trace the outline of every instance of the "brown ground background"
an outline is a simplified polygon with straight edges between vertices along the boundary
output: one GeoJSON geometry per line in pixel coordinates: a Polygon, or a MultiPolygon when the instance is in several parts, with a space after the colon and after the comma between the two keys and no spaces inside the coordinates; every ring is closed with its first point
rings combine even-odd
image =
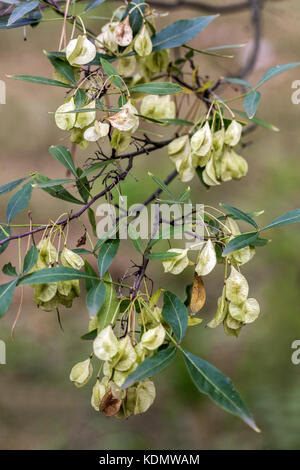
{"type": "MultiPolygon", "coordinates": [[[[248,277],[252,296],[259,299],[263,311],[258,321],[244,330],[238,340],[225,337],[222,330],[207,331],[202,325],[189,333],[185,344],[190,350],[213,363],[231,377],[253,412],[262,431],[258,436],[237,419],[220,410],[204,396],[199,395],[189,379],[180,360],[156,378],[158,394],[155,404],[148,414],[125,421],[108,420],[94,412],[90,405],[90,386],[77,390],[69,383],[68,376],[73,363],[87,357],[89,345],[78,338],[86,331],[88,315],[84,304],[77,300],[72,311],[62,311],[63,333],[59,329],[55,315],[37,310],[31,300],[31,288],[26,289],[22,315],[17,328],[14,341],[10,341],[10,329],[18,307],[19,297],[16,293],[12,307],[0,325],[0,338],[7,342],[7,366],[0,366],[0,449],[284,449],[300,449],[300,367],[291,364],[291,343],[300,337],[300,303],[299,226],[292,226],[268,233],[273,242],[266,248],[257,250],[257,255],[244,271],[248,277]]],[[[0,106],[0,137],[1,185],[35,170],[57,179],[62,177],[61,168],[48,153],[48,146],[67,142],[63,133],[56,128],[51,114],[62,101],[64,90],[23,83],[6,78],[6,74],[27,74],[51,76],[51,68],[41,50],[57,50],[61,22],[51,21],[35,29],[28,28],[28,40],[24,43],[21,29],[0,32],[1,79],[7,83],[7,104],[0,106]]],[[[266,209],[260,220],[262,224],[287,211],[299,207],[299,177],[300,173],[299,136],[300,106],[291,104],[291,83],[300,77],[300,69],[295,69],[264,85],[259,117],[280,127],[280,134],[260,129],[246,139],[250,144],[243,152],[249,163],[249,175],[241,182],[225,184],[208,192],[193,183],[193,192],[198,202],[216,205],[221,201],[249,211],[266,209]]],[[[254,83],[270,65],[299,61],[299,40],[300,6],[297,0],[273,1],[266,5],[263,17],[264,38],[257,66],[250,79],[254,83]]],[[[221,16],[192,43],[199,48],[250,41],[249,13],[221,16]]],[[[172,169],[164,151],[139,160],[135,172],[141,184],[137,185],[132,178],[124,187],[133,203],[142,199],[154,188],[146,170],[165,176],[172,169]]],[[[31,207],[36,222],[57,216],[70,207],[39,192],[33,196],[31,207]]],[[[233,61],[202,56],[196,58],[201,70],[215,78],[238,69],[243,60],[244,48],[233,61]]],[[[208,300],[203,316],[208,319],[213,315],[217,298],[221,289],[220,270],[207,278],[208,300]]],[[[183,280],[163,275],[161,266],[157,265],[150,271],[157,285],[162,284],[183,295],[183,280]]],[[[132,259],[139,260],[128,245],[121,250],[121,255],[112,267],[116,279],[132,259]]],[[[195,11],[172,9],[171,20],[192,17],[195,11]]],[[[111,1],[94,11],[92,15],[107,16],[111,1]]],[[[2,257],[4,263],[9,257],[15,259],[16,248],[13,244],[2,257]]],[[[73,223],[71,236],[74,241],[81,232],[80,223],[73,223]]],[[[91,20],[91,29],[100,30],[103,20],[91,20]]],[[[7,198],[2,196],[0,211],[3,220],[7,198]]],[[[15,223],[25,222],[25,216],[20,214],[15,223]]],[[[184,280],[188,283],[191,273],[187,273],[184,280]]],[[[86,157],[78,155],[82,163],[86,157]]]]}

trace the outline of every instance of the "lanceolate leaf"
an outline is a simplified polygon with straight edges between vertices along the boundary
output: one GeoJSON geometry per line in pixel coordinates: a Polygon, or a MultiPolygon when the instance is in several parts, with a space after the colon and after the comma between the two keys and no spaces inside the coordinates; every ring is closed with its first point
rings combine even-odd
{"type": "Polygon", "coordinates": [[[49,153],[61,163],[77,178],[77,175],[76,171],[70,152],[66,147],[59,145],[57,146],[51,146],[49,149],[49,153]]]}
{"type": "Polygon", "coordinates": [[[42,18],[42,13],[38,10],[34,11],[32,11],[26,18],[22,18],[16,21],[11,25],[7,25],[7,23],[8,17],[0,18],[0,30],[3,29],[10,29],[17,28],[23,26],[30,25],[34,26],[38,24],[42,18]]]}
{"type": "Polygon", "coordinates": [[[90,316],[93,317],[98,313],[102,306],[105,299],[105,292],[106,290],[105,285],[103,282],[99,282],[96,286],[89,290],[86,300],[90,316]]]}
{"type": "MultiPolygon", "coordinates": [[[[84,204],[84,202],[76,198],[60,185],[51,186],[53,185],[47,187],[43,186],[42,189],[53,197],[61,199],[71,203],[80,204],[80,205],[84,204]]],[[[51,182],[51,180],[47,177],[40,174],[36,174],[34,178],[37,183],[39,184],[43,184],[51,182]]]]}
{"type": "MultiPolygon", "coordinates": [[[[7,238],[11,235],[11,231],[9,227],[8,226],[4,226],[0,224],[0,241],[1,241],[7,238]]],[[[10,242],[3,243],[5,244],[0,245],[0,254],[4,252],[7,247],[9,243],[10,242]]]]}
{"type": "Polygon", "coordinates": [[[79,339],[86,340],[93,340],[97,337],[98,331],[99,330],[95,329],[87,333],[80,337],[82,338],[79,339]]]}
{"type": "Polygon", "coordinates": [[[98,330],[99,332],[111,323],[112,320],[117,311],[119,304],[116,293],[114,285],[111,283],[112,279],[108,271],[103,278],[106,288],[105,300],[101,308],[97,313],[98,319],[98,330]]]}
{"type": "MultiPolygon", "coordinates": [[[[274,125],[264,121],[256,116],[254,116],[251,120],[251,121],[259,126],[263,127],[269,130],[271,130],[277,132],[279,131],[278,127],[274,126],[274,125]]],[[[233,112],[237,114],[238,114],[244,118],[249,119],[249,118],[245,112],[239,110],[233,109],[232,110],[233,112]]]]}
{"type": "Polygon", "coordinates": [[[56,86],[68,88],[74,88],[72,85],[66,84],[57,80],[47,78],[38,76],[24,75],[8,75],[9,78],[13,78],[19,80],[33,83],[38,84],[52,86],[56,86]]]}
{"type": "Polygon", "coordinates": [[[172,252],[156,252],[154,253],[147,253],[146,252],[145,257],[151,260],[163,261],[171,258],[174,257],[178,256],[178,253],[172,252]]]}
{"type": "Polygon", "coordinates": [[[256,228],[258,228],[258,226],[257,224],[252,217],[251,217],[243,211],[232,206],[228,205],[222,204],[222,208],[223,207],[227,210],[229,214],[234,216],[238,219],[242,220],[250,224],[256,228]]]}
{"type": "Polygon", "coordinates": [[[91,10],[97,7],[105,1],[106,0],[94,0],[88,4],[84,11],[86,12],[91,10]]]}
{"type": "Polygon", "coordinates": [[[281,226],[300,222],[300,208],[295,210],[294,210],[283,215],[273,220],[272,222],[260,229],[260,231],[266,230],[267,229],[281,226]]]}
{"type": "Polygon", "coordinates": [[[13,195],[9,201],[7,206],[6,217],[8,224],[10,224],[13,219],[21,212],[26,208],[30,201],[31,196],[32,192],[32,187],[31,183],[26,183],[18,192],[13,195]]]}
{"type": "Polygon", "coordinates": [[[108,77],[113,77],[112,80],[112,81],[117,87],[122,89],[123,85],[123,83],[118,73],[112,65],[106,60],[102,58],[100,60],[104,71],[108,77]]]}
{"type": "Polygon", "coordinates": [[[226,246],[222,254],[222,256],[226,256],[232,252],[243,248],[247,246],[255,244],[258,238],[258,232],[252,232],[250,233],[246,233],[239,235],[238,235],[231,240],[226,246]]]}
{"type": "Polygon", "coordinates": [[[89,290],[97,286],[99,281],[98,275],[97,274],[93,268],[86,259],[84,262],[84,268],[85,272],[89,277],[85,279],[85,283],[86,289],[89,293],[89,290]]]}
{"type": "Polygon", "coordinates": [[[19,280],[18,285],[31,285],[69,280],[83,279],[86,280],[98,281],[100,279],[85,272],[80,271],[75,269],[61,266],[62,267],[56,267],[43,269],[26,275],[19,280]]]}
{"type": "Polygon", "coordinates": [[[9,282],[0,286],[0,317],[1,317],[6,313],[9,308],[12,301],[13,296],[15,288],[17,284],[17,280],[13,280],[9,282]]]}
{"type": "Polygon", "coordinates": [[[46,55],[57,72],[59,72],[67,80],[75,85],[76,81],[73,68],[69,63],[62,59],[58,57],[54,57],[50,54],[46,52],[46,55]]]}
{"type": "Polygon", "coordinates": [[[23,270],[23,274],[25,274],[31,270],[33,268],[37,261],[38,257],[38,251],[35,245],[32,245],[28,252],[26,254],[24,259],[23,270]]]}
{"type": "Polygon", "coordinates": [[[143,361],[127,378],[121,388],[124,389],[130,386],[135,383],[146,379],[149,377],[151,377],[160,372],[172,362],[176,355],[177,349],[173,347],[168,348],[158,352],[153,356],[143,361]]]}
{"type": "Polygon", "coordinates": [[[20,178],[20,179],[12,181],[12,182],[5,184],[4,185],[0,187],[0,195],[10,192],[13,190],[28,178],[20,178]]]}
{"type": "Polygon", "coordinates": [[[198,17],[188,20],[180,20],[166,27],[152,37],[153,51],[171,48],[178,47],[193,39],[196,36],[213,20],[219,15],[214,15],[216,16],[198,17]]]}
{"type": "Polygon", "coordinates": [[[10,262],[5,265],[4,265],[2,270],[4,274],[9,275],[7,276],[17,277],[18,275],[16,271],[16,269],[10,262]]]}
{"type": "Polygon", "coordinates": [[[215,402],[222,408],[231,413],[238,416],[256,432],[260,432],[255,423],[249,411],[234,387],[230,379],[221,373],[216,367],[188,352],[183,350],[184,358],[187,368],[194,383],[200,392],[207,394],[215,402]]]}
{"type": "Polygon", "coordinates": [[[176,295],[169,291],[164,291],[164,302],[162,312],[163,317],[171,327],[178,341],[181,342],[186,332],[188,321],[188,315],[187,310],[184,304],[176,295]]]}
{"type": "Polygon", "coordinates": [[[246,86],[248,88],[253,88],[250,82],[247,81],[239,78],[229,78],[225,77],[224,76],[223,81],[239,85],[244,86],[246,86]]]}
{"type": "Polygon", "coordinates": [[[271,79],[285,71],[292,69],[300,65],[300,62],[293,62],[295,63],[290,63],[286,64],[278,65],[269,69],[263,76],[258,83],[255,88],[259,87],[267,81],[271,79]]]}
{"type": "Polygon", "coordinates": [[[249,119],[251,119],[255,116],[261,97],[261,93],[257,91],[251,91],[245,98],[243,102],[243,106],[249,119]]]}
{"type": "Polygon", "coordinates": [[[139,84],[134,86],[129,89],[130,92],[135,92],[146,93],[152,95],[166,95],[177,94],[181,92],[182,91],[182,87],[178,85],[168,82],[155,82],[151,83],[139,84]]]}
{"type": "Polygon", "coordinates": [[[105,274],[112,262],[117,253],[119,247],[119,243],[120,243],[119,239],[111,239],[106,241],[105,241],[101,247],[98,254],[98,269],[101,277],[105,274]]]}
{"type": "Polygon", "coordinates": [[[24,2],[15,8],[11,14],[8,21],[7,25],[9,26],[16,22],[16,21],[24,16],[33,10],[39,5],[39,1],[38,0],[34,0],[32,1],[28,1],[24,2]]]}
{"type": "Polygon", "coordinates": [[[135,227],[131,222],[128,226],[128,235],[135,249],[141,253],[143,253],[143,247],[141,238],[137,231],[135,227]]]}

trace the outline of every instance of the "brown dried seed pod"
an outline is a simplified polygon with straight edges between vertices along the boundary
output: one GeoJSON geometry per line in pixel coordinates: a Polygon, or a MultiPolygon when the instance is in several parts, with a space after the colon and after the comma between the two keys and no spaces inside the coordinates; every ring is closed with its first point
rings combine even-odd
{"type": "Polygon", "coordinates": [[[101,401],[99,407],[99,411],[101,412],[106,416],[110,417],[116,415],[119,411],[121,407],[122,403],[122,400],[114,398],[114,397],[111,390],[111,388],[104,396],[101,401]]]}
{"type": "Polygon", "coordinates": [[[128,46],[132,42],[133,38],[133,33],[130,25],[129,18],[129,14],[125,19],[117,25],[114,31],[114,38],[117,44],[124,47],[128,46]]]}
{"type": "Polygon", "coordinates": [[[194,278],[194,283],[193,285],[191,299],[190,303],[190,307],[192,314],[196,314],[198,312],[202,309],[205,303],[206,299],[206,293],[203,281],[200,275],[199,277],[195,271],[194,278]]]}

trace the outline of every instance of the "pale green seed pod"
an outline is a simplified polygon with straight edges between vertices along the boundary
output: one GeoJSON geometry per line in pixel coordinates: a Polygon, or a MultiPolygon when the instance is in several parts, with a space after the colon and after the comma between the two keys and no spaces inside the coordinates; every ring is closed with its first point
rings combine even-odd
{"type": "Polygon", "coordinates": [[[236,146],[239,142],[241,138],[242,130],[242,125],[235,120],[233,120],[227,129],[225,133],[225,136],[224,140],[225,144],[226,144],[232,147],[236,146]]]}
{"type": "Polygon", "coordinates": [[[111,22],[106,24],[101,28],[101,32],[97,37],[95,43],[97,52],[102,53],[106,53],[108,49],[108,51],[113,53],[117,53],[118,49],[118,46],[114,38],[114,34],[113,34],[116,27],[119,23],[117,22],[111,22]]]}
{"type": "Polygon", "coordinates": [[[216,132],[214,132],[213,137],[213,146],[214,156],[215,158],[219,158],[221,156],[223,149],[224,146],[225,134],[223,126],[222,129],[216,132]]]}
{"type": "Polygon", "coordinates": [[[37,304],[40,309],[48,312],[56,310],[59,305],[59,299],[57,295],[47,302],[43,302],[33,297],[33,299],[37,304]]]}
{"type": "Polygon", "coordinates": [[[232,330],[237,330],[241,328],[242,327],[242,323],[233,318],[230,314],[228,314],[225,321],[228,328],[232,330]]]}
{"type": "Polygon", "coordinates": [[[119,74],[125,77],[130,77],[134,74],[136,66],[136,60],[135,56],[131,56],[127,57],[122,57],[120,58],[117,66],[117,70],[119,74]]]}
{"type": "Polygon", "coordinates": [[[126,337],[119,340],[119,351],[121,355],[119,360],[115,366],[115,370],[117,370],[123,372],[129,370],[137,360],[137,355],[130,338],[128,334],[126,337]]]}
{"type": "Polygon", "coordinates": [[[42,264],[48,266],[52,264],[56,261],[57,257],[57,251],[56,249],[51,242],[49,238],[44,238],[46,239],[41,240],[37,247],[39,252],[39,259],[42,264]]]}
{"type": "Polygon", "coordinates": [[[134,41],[134,49],[139,56],[144,57],[150,55],[152,51],[152,42],[147,28],[145,24],[144,23],[140,31],[137,35],[134,41]]]}
{"type": "Polygon", "coordinates": [[[146,351],[141,343],[137,343],[134,348],[136,353],[137,359],[137,363],[139,364],[145,360],[146,352],[148,351],[146,351]]]}
{"type": "Polygon", "coordinates": [[[69,63],[72,65],[78,66],[87,64],[95,59],[96,53],[96,48],[94,44],[84,35],[70,41],[66,48],[66,57],[69,63]]]}
{"type": "Polygon", "coordinates": [[[235,304],[240,304],[244,302],[248,297],[249,289],[248,283],[245,277],[240,273],[232,266],[230,275],[226,281],[226,298],[230,301],[235,304]]]}
{"type": "Polygon", "coordinates": [[[93,367],[91,363],[91,359],[90,358],[82,362],[77,363],[72,369],[70,375],[70,380],[79,388],[85,385],[90,379],[93,373],[93,367]]]}
{"type": "Polygon", "coordinates": [[[99,333],[95,340],[94,339],[93,347],[95,355],[100,359],[106,361],[111,359],[118,353],[119,347],[118,339],[116,337],[113,331],[111,326],[109,325],[99,333]]]}
{"type": "Polygon", "coordinates": [[[213,139],[211,130],[208,122],[206,122],[204,126],[201,128],[192,136],[191,141],[191,146],[193,153],[195,153],[199,156],[205,156],[211,149],[213,143],[213,139]]]}
{"type": "Polygon", "coordinates": [[[205,169],[202,174],[203,180],[204,182],[210,186],[220,185],[220,182],[218,181],[215,169],[213,157],[208,162],[205,167],[205,169]]]}
{"type": "MultiPolygon", "coordinates": [[[[83,129],[89,126],[95,121],[96,117],[96,111],[86,111],[88,112],[83,112],[77,113],[76,118],[75,127],[82,129],[83,129]]],[[[95,100],[85,106],[80,109],[95,109],[96,104],[95,100]]]]}
{"type": "Polygon", "coordinates": [[[76,113],[70,112],[75,110],[75,106],[73,96],[72,98],[62,105],[58,107],[55,113],[55,122],[57,126],[58,127],[63,130],[67,131],[72,129],[75,125],[76,119],[76,113]]]}
{"type": "Polygon", "coordinates": [[[84,130],[79,128],[74,128],[72,131],[70,138],[70,141],[74,143],[77,143],[81,149],[82,148],[84,151],[88,147],[90,142],[84,139],[84,130]]]}
{"type": "Polygon", "coordinates": [[[189,260],[187,255],[188,251],[187,249],[177,249],[173,248],[175,249],[169,249],[168,252],[171,253],[178,253],[178,256],[174,257],[169,257],[171,258],[162,262],[164,268],[164,272],[167,273],[167,272],[173,274],[177,275],[181,273],[189,264],[189,260]]]}
{"type": "Polygon", "coordinates": [[[167,49],[165,50],[157,51],[152,53],[146,57],[145,56],[144,62],[146,67],[153,73],[160,73],[167,68],[167,67],[169,63],[169,50],[167,49]]]}
{"type": "Polygon", "coordinates": [[[228,324],[227,326],[226,318],[223,322],[223,327],[224,331],[227,336],[233,336],[238,337],[239,334],[241,330],[241,328],[237,328],[235,329],[229,328],[228,324]]]}
{"type": "Polygon", "coordinates": [[[57,291],[57,283],[45,283],[41,284],[36,284],[34,287],[34,299],[39,302],[48,302],[52,300],[56,295],[57,291]]]}
{"type": "Polygon", "coordinates": [[[106,392],[106,388],[98,379],[97,381],[93,388],[91,400],[91,404],[93,408],[97,411],[99,411],[99,407],[102,399],[104,396],[106,392]]]}
{"type": "Polygon", "coordinates": [[[201,248],[198,255],[195,270],[199,277],[200,276],[204,276],[209,274],[215,267],[217,263],[216,254],[212,241],[209,239],[201,248]]]}
{"type": "Polygon", "coordinates": [[[239,155],[235,153],[232,148],[227,148],[224,153],[221,160],[221,177],[222,181],[228,181],[232,179],[239,179],[246,175],[248,171],[248,165],[245,159],[239,155]]]}
{"type": "Polygon", "coordinates": [[[110,381],[108,385],[110,387],[113,397],[119,400],[123,400],[125,398],[126,394],[126,390],[121,390],[119,386],[112,381],[110,381]]]}
{"type": "MultiPolygon", "coordinates": [[[[248,246],[238,250],[237,250],[231,253],[228,257],[233,264],[236,264],[241,265],[245,264],[251,260],[255,253],[255,249],[256,248],[252,249],[248,246]]],[[[226,225],[230,231],[233,236],[228,239],[228,242],[234,238],[234,236],[242,234],[241,233],[239,227],[237,223],[233,218],[227,217],[226,221],[226,225]]]]}
{"type": "Polygon", "coordinates": [[[190,138],[186,135],[173,140],[168,146],[168,153],[171,160],[175,165],[180,177],[181,181],[186,182],[190,181],[194,176],[195,172],[193,166],[189,139],[190,138]]]}
{"type": "Polygon", "coordinates": [[[155,399],[156,395],[155,385],[152,381],[148,379],[139,383],[136,388],[136,401],[134,409],[134,413],[135,415],[139,414],[144,413],[148,410],[153,403],[155,399]]]}
{"type": "Polygon", "coordinates": [[[111,147],[119,152],[124,152],[129,146],[131,142],[132,137],[130,132],[124,132],[117,130],[119,129],[114,129],[114,130],[111,137],[111,147]]]}
{"type": "Polygon", "coordinates": [[[63,266],[67,267],[71,267],[78,270],[82,268],[84,264],[84,262],[82,258],[71,250],[66,247],[64,247],[61,253],[60,259],[63,266]]]}
{"type": "Polygon", "coordinates": [[[103,364],[103,373],[105,377],[111,378],[113,373],[113,367],[110,361],[105,361],[103,364]]]}
{"type": "Polygon", "coordinates": [[[206,325],[211,328],[215,328],[221,324],[225,318],[228,312],[228,302],[226,301],[225,294],[225,288],[223,288],[222,296],[218,299],[218,304],[217,311],[215,315],[211,321],[206,325]]]}
{"type": "Polygon", "coordinates": [[[248,324],[254,322],[258,317],[260,313],[260,308],[259,304],[257,300],[253,298],[250,298],[245,301],[244,306],[245,314],[244,319],[244,323],[248,324]]]}
{"type": "Polygon", "coordinates": [[[150,329],[143,334],[141,340],[143,347],[151,351],[155,350],[160,346],[163,344],[165,337],[165,330],[164,328],[161,324],[156,327],[150,329]]]}
{"type": "Polygon", "coordinates": [[[108,135],[109,131],[109,124],[100,122],[99,121],[95,121],[93,126],[92,126],[88,128],[84,131],[84,139],[90,142],[94,142],[108,135]]]}
{"type": "Polygon", "coordinates": [[[131,26],[130,27],[129,15],[127,15],[125,19],[116,26],[113,33],[115,42],[120,46],[122,47],[126,47],[130,45],[133,39],[133,32],[131,26]]]}
{"type": "Polygon", "coordinates": [[[57,289],[58,293],[64,296],[69,296],[72,290],[72,281],[59,281],[57,284],[57,289]]]}
{"type": "MultiPolygon", "coordinates": [[[[143,98],[141,105],[141,114],[146,117],[159,120],[164,119],[174,119],[176,115],[176,109],[175,104],[172,99],[170,95],[163,96],[153,95],[148,95],[143,98]]],[[[164,122],[159,125],[166,125],[164,122]]]]}

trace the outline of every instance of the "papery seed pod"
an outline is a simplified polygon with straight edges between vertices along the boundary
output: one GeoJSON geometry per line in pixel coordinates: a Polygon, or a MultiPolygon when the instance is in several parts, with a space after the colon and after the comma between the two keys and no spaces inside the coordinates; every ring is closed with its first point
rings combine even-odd
{"type": "Polygon", "coordinates": [[[72,282],[70,281],[59,281],[57,284],[57,289],[58,293],[64,296],[69,296],[71,292],[72,288],[72,282]]]}
{"type": "Polygon", "coordinates": [[[214,162],[213,158],[211,158],[206,165],[202,175],[203,179],[204,182],[210,186],[219,185],[220,183],[217,178],[214,162]]]}
{"type": "Polygon", "coordinates": [[[56,261],[57,257],[57,251],[53,244],[51,242],[49,238],[44,238],[46,239],[41,240],[37,247],[38,251],[39,251],[39,255],[38,255],[41,262],[47,266],[51,265],[52,264],[56,261]]]}
{"type": "Polygon", "coordinates": [[[226,324],[227,327],[231,330],[237,330],[241,329],[242,325],[241,322],[240,322],[235,319],[228,313],[225,320],[226,324]]]}
{"type": "Polygon", "coordinates": [[[136,362],[137,358],[136,352],[131,342],[129,335],[128,335],[120,340],[119,341],[119,350],[121,354],[120,358],[115,366],[115,369],[119,371],[124,371],[122,372],[129,370],[133,365],[136,362]]]}
{"type": "Polygon", "coordinates": [[[248,324],[254,322],[258,317],[260,313],[260,308],[259,304],[257,300],[253,298],[250,298],[245,301],[244,306],[245,314],[244,319],[244,323],[248,324]]]}
{"type": "Polygon", "coordinates": [[[77,363],[72,369],[70,375],[70,379],[77,387],[81,387],[85,385],[90,379],[93,373],[93,366],[92,366],[90,358],[82,362],[77,363]]]}
{"type": "Polygon", "coordinates": [[[169,63],[169,51],[167,48],[166,50],[162,50],[154,52],[151,53],[151,54],[144,58],[143,62],[144,62],[146,66],[151,72],[156,73],[160,73],[165,69],[166,69],[169,63]]]}
{"type": "Polygon", "coordinates": [[[152,328],[147,331],[142,335],[141,342],[143,346],[144,347],[149,350],[155,350],[160,346],[163,344],[165,337],[165,330],[163,326],[161,325],[156,326],[158,327],[152,328]]]}
{"type": "Polygon", "coordinates": [[[144,413],[148,410],[155,400],[156,392],[154,383],[149,379],[141,382],[137,384],[136,391],[136,401],[134,409],[134,413],[135,415],[139,414],[144,413]]]}
{"type": "Polygon", "coordinates": [[[57,283],[44,283],[40,284],[36,284],[34,287],[34,299],[37,301],[44,302],[48,302],[56,296],[57,290],[57,283]]]}
{"type": "Polygon", "coordinates": [[[134,49],[139,56],[144,57],[149,55],[152,51],[152,42],[147,28],[145,24],[144,23],[140,31],[137,35],[134,41],[134,49]]]}
{"type": "Polygon", "coordinates": [[[195,153],[199,156],[204,156],[210,151],[213,142],[212,133],[208,122],[206,122],[204,126],[201,128],[192,136],[191,141],[191,146],[193,153],[195,153]]]}
{"type": "MultiPolygon", "coordinates": [[[[163,96],[153,95],[148,95],[143,98],[141,105],[141,114],[149,118],[158,120],[163,119],[174,119],[176,115],[176,109],[175,104],[170,95],[163,96]]],[[[167,125],[162,123],[159,125],[167,125]]]]}
{"type": "Polygon", "coordinates": [[[116,26],[114,30],[114,39],[115,41],[119,46],[126,47],[131,44],[131,43],[133,39],[133,34],[131,26],[130,27],[129,15],[127,15],[125,19],[116,26]]]}
{"type": "Polygon", "coordinates": [[[95,121],[93,126],[92,126],[88,128],[84,131],[84,139],[90,142],[94,142],[108,135],[109,131],[109,124],[100,122],[99,121],[95,121]]]}
{"type": "Polygon", "coordinates": [[[74,99],[72,98],[62,105],[58,107],[55,113],[55,122],[57,126],[61,129],[66,131],[70,130],[74,127],[76,119],[76,114],[69,111],[74,111],[75,109],[74,99]]]}
{"type": "Polygon", "coordinates": [[[221,160],[221,181],[228,181],[232,179],[239,179],[246,175],[248,171],[248,165],[245,159],[239,155],[235,153],[233,149],[227,148],[224,153],[221,160]]]}
{"type": "Polygon", "coordinates": [[[77,143],[81,149],[86,150],[89,145],[90,142],[84,139],[84,133],[85,129],[75,128],[72,131],[70,138],[70,141],[74,143],[77,143]]]}
{"type": "Polygon", "coordinates": [[[88,326],[88,330],[89,332],[93,331],[98,328],[98,318],[96,315],[92,317],[90,317],[88,326]]]}
{"type": "Polygon", "coordinates": [[[113,367],[110,361],[105,361],[103,364],[103,373],[105,377],[111,378],[113,373],[113,367]]]}
{"type": "Polygon", "coordinates": [[[228,327],[227,323],[226,322],[226,318],[223,322],[223,327],[224,331],[227,336],[233,336],[238,337],[239,334],[241,330],[241,328],[233,329],[228,327]]]}
{"type": "Polygon", "coordinates": [[[134,73],[136,66],[136,59],[133,55],[128,57],[121,57],[118,62],[117,69],[118,73],[123,76],[126,77],[131,77],[134,73]]]}
{"type": "Polygon", "coordinates": [[[84,35],[82,36],[78,36],[77,38],[70,41],[66,48],[66,57],[69,63],[76,66],[84,65],[90,62],[95,58],[96,54],[96,48],[94,44],[84,35]]]}
{"type": "Polygon", "coordinates": [[[129,146],[131,142],[132,137],[130,132],[124,132],[117,130],[119,129],[114,129],[114,130],[111,137],[111,147],[119,152],[124,152],[129,146]]]}
{"type": "Polygon", "coordinates": [[[232,266],[230,275],[226,282],[226,298],[235,304],[240,304],[244,302],[248,296],[249,288],[248,283],[245,277],[240,273],[232,266]]]}
{"type": "Polygon", "coordinates": [[[115,398],[112,393],[110,389],[104,396],[101,401],[99,407],[99,411],[103,413],[104,415],[108,417],[113,416],[118,413],[120,409],[122,404],[122,400],[115,398]]]}
{"type": "Polygon", "coordinates": [[[242,130],[242,125],[235,120],[233,120],[227,129],[225,133],[225,139],[224,137],[225,144],[226,144],[232,147],[236,146],[239,142],[241,138],[242,130]]]}
{"type": "Polygon", "coordinates": [[[189,315],[188,318],[188,326],[196,326],[202,323],[203,321],[203,319],[194,317],[189,315]]]}
{"type": "Polygon", "coordinates": [[[201,277],[195,272],[191,298],[190,304],[190,308],[193,315],[197,313],[202,309],[205,304],[206,298],[206,293],[203,281],[201,277]]]}
{"type": "Polygon", "coordinates": [[[225,294],[225,286],[223,289],[222,295],[218,300],[218,304],[217,311],[213,319],[206,325],[210,328],[215,328],[221,324],[225,318],[228,312],[228,302],[226,301],[225,294]]]}
{"type": "Polygon", "coordinates": [[[171,160],[175,165],[180,177],[181,181],[186,182],[190,181],[194,177],[195,173],[193,166],[190,146],[189,139],[187,135],[174,139],[168,146],[168,153],[171,160]]]}
{"type": "MultiPolygon", "coordinates": [[[[255,253],[255,248],[251,249],[250,245],[245,247],[239,250],[237,250],[231,253],[228,257],[229,260],[234,264],[242,265],[245,264],[251,260],[255,253]]],[[[229,243],[234,237],[234,236],[242,234],[241,233],[239,227],[236,221],[230,217],[226,217],[226,225],[230,231],[233,236],[229,238],[227,243],[229,243]]]]}
{"type": "MultiPolygon", "coordinates": [[[[76,118],[75,127],[82,129],[83,129],[88,126],[89,126],[95,121],[96,117],[96,111],[89,111],[85,112],[80,112],[76,114],[76,118]]],[[[96,104],[95,100],[85,106],[80,109],[95,109],[96,104]]]]}
{"type": "Polygon", "coordinates": [[[106,388],[98,379],[96,383],[94,386],[92,391],[91,404],[93,408],[97,411],[99,411],[100,403],[106,392],[106,388]]]}
{"type": "Polygon", "coordinates": [[[110,381],[108,385],[110,387],[113,397],[119,399],[123,400],[125,398],[126,394],[126,390],[121,390],[119,386],[117,385],[112,381],[110,381]]]}
{"type": "Polygon", "coordinates": [[[139,125],[139,120],[138,115],[137,117],[138,112],[134,106],[128,101],[123,107],[122,105],[121,111],[106,119],[111,123],[112,126],[121,131],[132,132],[132,133],[136,131],[139,125]]]}
{"type": "Polygon", "coordinates": [[[187,249],[171,249],[167,251],[169,252],[167,253],[178,253],[178,256],[174,257],[169,257],[171,258],[162,262],[164,269],[164,273],[169,272],[169,273],[177,275],[181,273],[189,264],[189,260],[187,255],[188,251],[187,249]]]}
{"type": "Polygon", "coordinates": [[[93,347],[95,355],[100,359],[106,361],[112,359],[118,352],[119,348],[119,344],[117,339],[113,331],[111,326],[109,325],[99,333],[95,340],[94,339],[93,347]]]}
{"type": "Polygon", "coordinates": [[[76,253],[66,247],[64,247],[61,253],[60,259],[63,266],[67,267],[71,267],[78,270],[82,268],[84,264],[84,263],[83,259],[76,253]]]}
{"type": "Polygon", "coordinates": [[[96,48],[97,52],[102,53],[106,53],[107,51],[111,52],[115,54],[118,50],[118,46],[114,38],[114,34],[113,34],[116,27],[119,23],[117,22],[112,22],[105,24],[101,29],[102,32],[98,35],[95,41],[96,48]]]}
{"type": "Polygon", "coordinates": [[[203,276],[208,274],[213,270],[217,263],[216,255],[215,251],[214,246],[210,239],[208,241],[204,243],[199,252],[197,259],[197,263],[195,269],[196,273],[200,276],[203,276]]]}

